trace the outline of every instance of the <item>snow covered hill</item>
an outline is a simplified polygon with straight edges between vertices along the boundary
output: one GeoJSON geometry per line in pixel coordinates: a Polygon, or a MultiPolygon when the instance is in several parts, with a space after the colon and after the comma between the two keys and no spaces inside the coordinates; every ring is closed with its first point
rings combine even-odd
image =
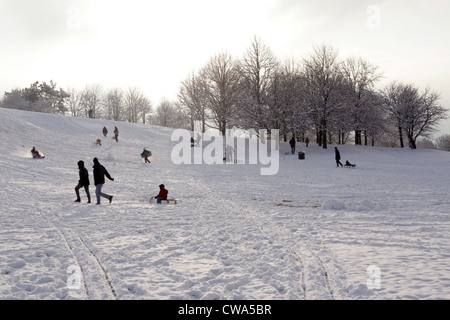
{"type": "Polygon", "coordinates": [[[260,165],[241,164],[213,165],[175,165],[171,158],[173,129],[111,121],[66,117],[0,108],[0,299],[154,299],[158,300],[243,299],[273,300],[316,299],[450,299],[450,216],[449,181],[450,153],[432,150],[407,150],[350,146],[338,146],[344,160],[357,164],[356,169],[336,168],[333,145],[327,151],[315,146],[297,145],[297,151],[305,150],[306,160],[285,153],[290,150],[287,143],[281,143],[278,174],[264,176],[260,174],[260,165]],[[116,180],[106,182],[103,191],[114,196],[111,204],[103,198],[101,205],[95,205],[92,167],[95,156],[116,180]],[[79,160],[83,160],[90,173],[92,204],[87,204],[84,190],[80,190],[82,203],[74,203],[79,160]],[[178,205],[151,205],[148,199],[157,194],[160,183],[166,184],[170,196],[179,200],[178,205]],[[139,155],[144,147],[152,151],[151,164],[145,164],[139,155]],[[44,160],[32,160],[30,150],[34,146],[46,155],[44,160]],[[115,125],[120,132],[118,143],[110,137],[115,125]],[[104,139],[101,132],[105,125],[111,134],[104,139]],[[102,139],[102,146],[93,144],[98,138],[102,139]]]}

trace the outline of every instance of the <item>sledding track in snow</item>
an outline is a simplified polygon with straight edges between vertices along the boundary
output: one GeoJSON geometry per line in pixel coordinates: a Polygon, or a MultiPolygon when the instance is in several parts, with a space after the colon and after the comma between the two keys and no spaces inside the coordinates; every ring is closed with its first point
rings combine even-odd
{"type": "MultiPolygon", "coordinates": [[[[74,276],[79,277],[80,288],[75,288],[82,291],[82,297],[91,300],[117,300],[118,298],[115,289],[109,276],[106,268],[94,252],[89,247],[81,235],[68,226],[62,226],[56,213],[51,211],[39,214],[41,219],[46,219],[49,225],[53,227],[57,231],[65,245],[76,261],[76,265],[72,265],[68,266],[68,271],[67,282],[74,276]],[[79,267],[80,274],[71,275],[69,272],[70,269],[75,270],[79,267]]],[[[71,285],[68,282],[68,287],[71,285]]],[[[63,211],[63,209],[58,209],[63,211]]]]}
{"type": "MultiPolygon", "coordinates": [[[[237,197],[229,200],[229,190],[222,193],[223,188],[217,188],[208,183],[206,179],[202,181],[197,181],[190,186],[192,190],[196,190],[197,194],[213,194],[214,196],[205,198],[201,200],[205,206],[212,208],[226,206],[230,215],[229,219],[234,219],[243,218],[242,226],[248,228],[251,226],[258,229],[262,239],[266,240],[271,245],[266,247],[261,247],[262,255],[282,253],[279,259],[284,261],[291,274],[298,274],[294,278],[298,280],[289,290],[292,290],[292,299],[317,299],[334,300],[336,295],[330,280],[330,274],[325,263],[318,252],[312,249],[303,239],[287,237],[290,233],[286,226],[277,223],[276,219],[271,218],[269,214],[262,204],[255,204],[256,199],[250,200],[240,200],[238,195],[237,197]],[[273,251],[270,254],[267,250],[273,251]]],[[[232,230],[226,231],[230,238],[235,237],[232,243],[239,243],[239,234],[252,233],[256,231],[243,229],[241,230],[232,230]]],[[[252,270],[258,268],[271,268],[262,264],[258,266],[253,265],[249,259],[247,269],[252,270]]],[[[252,243],[253,246],[260,246],[256,243],[252,243]]],[[[252,251],[247,247],[246,251],[252,251]]],[[[242,186],[242,181],[238,184],[242,186]]]]}

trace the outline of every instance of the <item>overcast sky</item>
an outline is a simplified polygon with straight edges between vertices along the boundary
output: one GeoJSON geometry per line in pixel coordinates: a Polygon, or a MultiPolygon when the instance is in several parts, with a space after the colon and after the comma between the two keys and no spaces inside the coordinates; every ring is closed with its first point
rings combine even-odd
{"type": "MultiPolygon", "coordinates": [[[[162,98],[175,99],[180,84],[189,73],[203,67],[212,56],[225,50],[240,58],[256,35],[282,60],[289,58],[307,58],[315,45],[328,44],[338,50],[342,59],[348,56],[362,57],[378,67],[385,77],[378,85],[379,89],[393,80],[417,84],[421,88],[430,87],[441,94],[440,104],[450,109],[450,0],[371,0],[223,0],[122,0],[0,0],[0,95],[17,87],[24,88],[36,81],[54,81],[65,89],[72,87],[80,89],[89,84],[100,84],[106,89],[117,87],[138,87],[149,97],[155,107],[162,98]]],[[[450,133],[450,119],[440,128],[441,132],[450,133]]]]}

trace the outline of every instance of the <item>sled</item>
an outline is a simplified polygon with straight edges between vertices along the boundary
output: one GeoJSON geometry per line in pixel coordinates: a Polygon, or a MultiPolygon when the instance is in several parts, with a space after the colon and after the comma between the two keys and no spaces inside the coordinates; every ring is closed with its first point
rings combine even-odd
{"type": "Polygon", "coordinates": [[[39,156],[34,154],[32,156],[33,159],[45,159],[45,155],[43,153],[39,153],[39,156]]]}
{"type": "MultiPolygon", "coordinates": [[[[175,199],[167,199],[165,200],[161,200],[161,204],[168,204],[172,203],[176,205],[177,204],[177,200],[175,199]]],[[[151,197],[149,201],[150,201],[151,204],[156,203],[157,205],[156,199],[153,197],[151,197]]]]}
{"type": "Polygon", "coordinates": [[[354,164],[345,164],[344,167],[349,168],[354,168],[357,166],[354,164]]]}

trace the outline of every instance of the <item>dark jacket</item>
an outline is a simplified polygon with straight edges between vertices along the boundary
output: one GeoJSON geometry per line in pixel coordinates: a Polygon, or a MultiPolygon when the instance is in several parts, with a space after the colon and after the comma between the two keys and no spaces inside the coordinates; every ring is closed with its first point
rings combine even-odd
{"type": "Polygon", "coordinates": [[[335,160],[340,160],[341,158],[340,153],[338,149],[335,149],[335,160]]]}
{"type": "Polygon", "coordinates": [[[114,180],[110,175],[106,169],[99,163],[96,163],[93,167],[94,182],[95,186],[99,185],[100,184],[104,184],[105,182],[105,175],[109,180],[114,181],[114,180]]]}
{"type": "Polygon", "coordinates": [[[295,138],[292,138],[289,142],[291,147],[295,147],[296,143],[295,138]]]}
{"type": "Polygon", "coordinates": [[[89,176],[87,169],[83,166],[79,166],[79,175],[80,179],[79,181],[79,185],[84,186],[88,186],[90,185],[89,176]]]}

